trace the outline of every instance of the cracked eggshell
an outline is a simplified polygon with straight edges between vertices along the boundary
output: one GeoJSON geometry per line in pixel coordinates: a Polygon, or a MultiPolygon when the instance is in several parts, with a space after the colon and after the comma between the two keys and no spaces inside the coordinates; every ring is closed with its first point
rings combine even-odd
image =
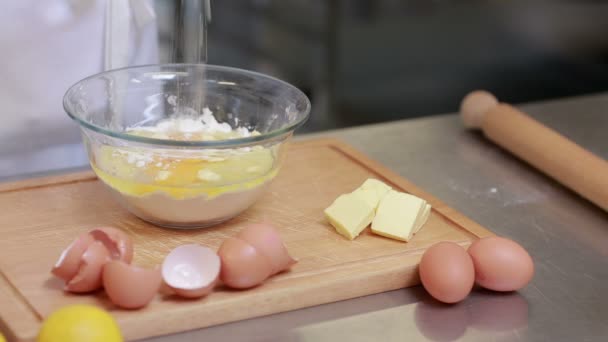
{"type": "Polygon", "coordinates": [[[127,309],[136,309],[144,307],[154,298],[161,285],[161,275],[158,268],[143,268],[128,264],[119,260],[114,260],[107,263],[103,269],[103,283],[105,291],[112,302],[119,307],[127,309]]]}
{"type": "Polygon", "coordinates": [[[126,263],[131,263],[133,256],[133,243],[129,235],[123,231],[119,229],[111,227],[100,227],[90,231],[89,233],[96,241],[100,241],[108,250],[112,259],[124,261],[126,263]]]}
{"type": "Polygon", "coordinates": [[[206,247],[194,244],[190,244],[180,246],[171,251],[164,260],[162,266],[162,277],[164,281],[177,295],[187,298],[198,298],[209,294],[213,289],[217,283],[220,272],[221,264],[220,257],[212,250],[206,247]]]}
{"type": "Polygon", "coordinates": [[[91,235],[85,232],[75,239],[61,254],[58,260],[52,269],[51,273],[67,282],[74,277],[79,272],[82,256],[90,245],[95,241],[91,235]]]}
{"type": "Polygon", "coordinates": [[[288,269],[297,262],[290,256],[276,228],[270,224],[266,223],[254,224],[247,227],[240,232],[236,237],[248,243],[257,249],[257,251],[268,258],[272,266],[272,275],[288,269]]]}
{"type": "Polygon", "coordinates": [[[102,270],[104,266],[110,259],[110,254],[104,245],[100,241],[95,241],[87,248],[82,257],[78,272],[75,276],[68,281],[65,288],[68,291],[77,293],[90,292],[101,288],[102,284],[102,270]]]}
{"type": "Polygon", "coordinates": [[[218,251],[221,261],[221,268],[220,279],[228,286],[233,288],[242,289],[250,288],[258,285],[264,282],[267,278],[273,274],[273,267],[269,259],[262,254],[254,247],[250,244],[238,238],[229,238],[223,243],[218,251]]]}

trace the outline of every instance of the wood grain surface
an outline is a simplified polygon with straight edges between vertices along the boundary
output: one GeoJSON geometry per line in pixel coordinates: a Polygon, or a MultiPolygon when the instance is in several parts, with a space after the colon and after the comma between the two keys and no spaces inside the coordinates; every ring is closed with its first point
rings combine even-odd
{"type": "Polygon", "coordinates": [[[88,303],[100,306],[112,312],[128,340],[183,331],[397,289],[418,284],[417,265],[424,250],[438,241],[453,241],[465,246],[478,238],[492,234],[383,166],[345,144],[335,140],[324,139],[291,143],[285,164],[265,195],[252,207],[236,218],[217,226],[200,230],[171,230],[154,226],[136,218],[118,205],[91,172],[0,185],[0,234],[0,329],[11,338],[22,341],[34,339],[44,317],[61,306],[78,303],[88,303]],[[217,249],[224,239],[237,233],[244,225],[262,221],[272,222],[278,226],[289,252],[300,261],[288,272],[276,276],[253,290],[237,291],[221,287],[205,298],[198,300],[184,300],[170,296],[159,295],[148,307],[137,311],[127,311],[114,308],[102,291],[87,295],[72,295],[62,292],[63,282],[50,276],[50,269],[63,249],[79,234],[99,225],[110,225],[123,229],[132,236],[135,244],[135,264],[147,266],[158,265],[171,249],[184,243],[197,243],[217,249]],[[434,206],[426,226],[408,244],[371,234],[368,227],[355,241],[350,241],[335,233],[323,216],[323,210],[339,195],[353,190],[370,176],[379,179],[398,189],[424,198],[434,206]]]}

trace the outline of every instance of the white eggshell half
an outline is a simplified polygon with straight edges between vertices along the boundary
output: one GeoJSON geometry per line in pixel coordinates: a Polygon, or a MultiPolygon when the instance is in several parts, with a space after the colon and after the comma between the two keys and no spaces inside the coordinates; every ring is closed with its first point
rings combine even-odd
{"type": "Polygon", "coordinates": [[[204,246],[193,244],[188,244],[177,247],[169,253],[163,262],[161,271],[163,280],[177,295],[188,298],[197,298],[208,294],[212,291],[218,280],[221,264],[220,259],[216,252],[204,246]]]}

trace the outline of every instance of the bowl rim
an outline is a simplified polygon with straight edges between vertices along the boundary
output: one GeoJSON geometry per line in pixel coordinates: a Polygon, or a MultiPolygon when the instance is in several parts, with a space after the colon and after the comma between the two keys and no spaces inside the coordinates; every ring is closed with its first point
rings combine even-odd
{"type": "Polygon", "coordinates": [[[310,99],[297,87],[285,81],[259,72],[233,67],[209,64],[183,63],[169,63],[165,64],[148,64],[144,65],[130,66],[108,70],[88,76],[76,82],[68,88],[63,97],[63,107],[68,116],[82,127],[111,137],[138,143],[179,147],[198,147],[231,148],[250,145],[268,140],[289,134],[307,121],[310,115],[311,107],[310,99]],[[68,95],[77,87],[88,81],[110,74],[128,70],[141,70],[157,68],[159,70],[164,67],[172,68],[170,67],[201,68],[219,71],[226,71],[238,73],[268,80],[280,84],[293,91],[305,101],[306,106],[300,119],[291,124],[281,128],[258,135],[246,137],[220,140],[206,141],[188,141],[153,138],[134,135],[124,132],[120,132],[105,128],[91,123],[72,113],[70,109],[71,107],[68,103],[68,95]]]}

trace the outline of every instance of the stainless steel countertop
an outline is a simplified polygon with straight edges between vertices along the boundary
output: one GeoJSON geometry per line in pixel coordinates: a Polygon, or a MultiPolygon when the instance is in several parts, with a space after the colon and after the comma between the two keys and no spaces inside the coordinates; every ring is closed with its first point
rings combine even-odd
{"type": "MultiPolygon", "coordinates": [[[[149,339],[145,341],[410,341],[450,341],[455,340],[478,341],[608,341],[608,251],[608,214],[541,174],[484,139],[480,134],[466,131],[455,114],[372,125],[302,136],[297,139],[327,136],[341,138],[496,233],[517,240],[529,251],[535,261],[536,273],[532,282],[518,293],[500,294],[476,290],[463,302],[450,306],[437,304],[419,287],[400,290],[168,336],[149,339]]],[[[608,159],[608,93],[520,106],[526,112],[604,158],[608,159]]],[[[84,155],[77,145],[67,145],[65,154],[75,156],[66,167],[82,165],[84,155]]],[[[30,161],[30,171],[36,171],[36,161],[30,161]]],[[[0,162],[8,163],[6,156],[0,156],[0,162]]],[[[44,163],[39,165],[37,171],[45,171],[44,163]]]]}

